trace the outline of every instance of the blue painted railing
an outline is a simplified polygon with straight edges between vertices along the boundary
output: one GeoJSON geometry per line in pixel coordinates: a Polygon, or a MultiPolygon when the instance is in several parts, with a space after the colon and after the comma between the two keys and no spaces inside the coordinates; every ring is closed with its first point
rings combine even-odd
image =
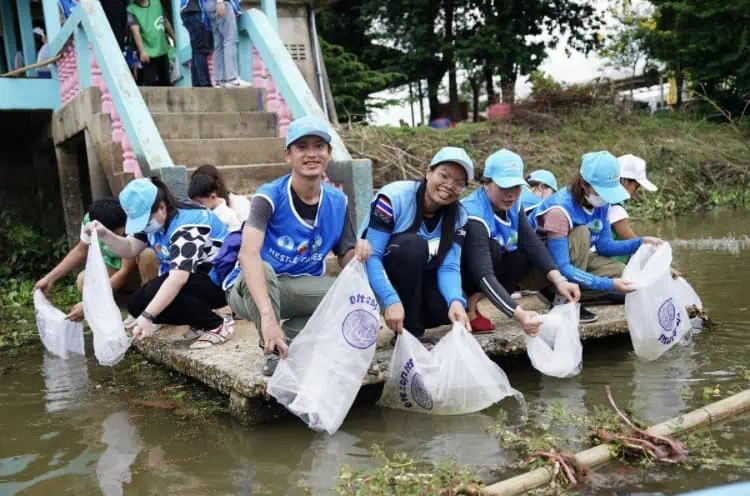
{"type": "Polygon", "coordinates": [[[91,85],[90,49],[92,50],[134,152],[136,158],[144,175],[157,175],[162,177],[173,189],[176,194],[186,194],[186,180],[184,167],[174,165],[146,104],[131,74],[101,6],[97,0],[80,0],[79,4],[57,34],[49,43],[49,52],[50,56],[60,53],[73,37],[75,47],[80,89],[82,91],[91,85]]]}

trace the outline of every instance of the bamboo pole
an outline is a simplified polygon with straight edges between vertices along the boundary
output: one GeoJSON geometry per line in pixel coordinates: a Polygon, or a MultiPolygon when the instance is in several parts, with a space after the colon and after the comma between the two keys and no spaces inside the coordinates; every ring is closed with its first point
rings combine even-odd
{"type": "MultiPolygon", "coordinates": [[[[745,411],[750,410],[750,390],[746,390],[725,399],[712,403],[681,416],[653,426],[647,430],[650,434],[665,436],[681,434],[688,430],[714,423],[745,411]]],[[[553,472],[552,467],[543,467],[491,485],[484,489],[483,494],[509,496],[517,495],[552,482],[553,472]]],[[[603,444],[578,453],[574,456],[578,462],[590,468],[605,463],[611,459],[613,450],[611,444],[603,444]]]]}
{"type": "Polygon", "coordinates": [[[58,54],[51,58],[46,59],[46,60],[27,65],[0,75],[0,77],[16,77],[22,75],[26,72],[33,69],[40,68],[44,67],[52,63],[57,62],[61,57],[62,59],[62,54],[58,54]]]}

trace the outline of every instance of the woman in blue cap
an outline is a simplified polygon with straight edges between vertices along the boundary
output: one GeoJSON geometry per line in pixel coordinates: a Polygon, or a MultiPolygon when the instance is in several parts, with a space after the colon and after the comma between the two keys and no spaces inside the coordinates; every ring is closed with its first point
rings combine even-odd
{"type": "Polygon", "coordinates": [[[399,181],[386,185],[376,194],[371,206],[370,218],[366,222],[364,235],[372,247],[372,255],[367,263],[368,277],[372,288],[385,310],[384,317],[387,325],[397,334],[405,329],[420,338],[425,329],[457,321],[469,328],[469,322],[465,311],[466,303],[462,293],[460,270],[461,248],[465,234],[466,213],[457,200],[473,177],[473,162],[462,148],[445,147],[434,156],[424,178],[418,181],[399,181]]]}
{"type": "Polygon", "coordinates": [[[569,282],[562,276],[544,244],[530,226],[519,199],[522,187],[527,184],[523,177],[524,164],[520,156],[508,150],[504,149],[490,155],[485,162],[485,169],[481,180],[482,186],[461,202],[468,214],[462,260],[463,287],[468,297],[468,311],[473,332],[488,332],[495,329],[495,325],[480,313],[477,307],[479,301],[486,296],[505,316],[516,319],[527,334],[535,335],[541,323],[535,312],[525,311],[509,294],[522,286],[526,289],[540,289],[552,285],[558,293],[575,302],[581,296],[578,286],[569,282]]]}
{"type": "Polygon", "coordinates": [[[557,181],[553,173],[547,170],[540,169],[533,172],[526,178],[527,185],[522,186],[521,199],[522,207],[527,215],[531,215],[533,209],[554,193],[558,191],[557,181]]]}
{"type": "Polygon", "coordinates": [[[219,251],[228,232],[224,224],[210,211],[195,203],[176,199],[165,184],[157,177],[132,180],[120,193],[119,200],[127,216],[125,231],[127,237],[118,236],[96,220],[85,227],[87,233],[96,229],[100,239],[122,258],[136,258],[147,246],[153,249],[160,263],[159,276],[141,287],[133,296],[128,306],[129,314],[137,318],[128,326],[131,330],[135,341],[152,336],[154,323],[163,324],[188,325],[204,332],[191,348],[203,348],[225,342],[233,333],[233,323],[228,322],[211,310],[226,306],[224,293],[213,271],[213,260],[219,251]]]}
{"type": "MultiPolygon", "coordinates": [[[[612,239],[611,227],[607,218],[609,206],[627,200],[630,195],[620,183],[620,167],[615,156],[605,151],[583,154],[580,171],[569,186],[550,197],[536,208],[530,224],[547,239],[547,246],[563,275],[580,285],[584,290],[584,299],[589,299],[613,292],[624,294],[634,291],[632,283],[621,278],[625,265],[608,257],[620,255],[631,255],[644,243],[659,244],[663,242],[659,238],[645,237],[617,241],[612,239]],[[592,246],[596,248],[596,252],[591,251],[592,246]]],[[[593,322],[597,316],[581,308],[581,322],[593,322]]]]}

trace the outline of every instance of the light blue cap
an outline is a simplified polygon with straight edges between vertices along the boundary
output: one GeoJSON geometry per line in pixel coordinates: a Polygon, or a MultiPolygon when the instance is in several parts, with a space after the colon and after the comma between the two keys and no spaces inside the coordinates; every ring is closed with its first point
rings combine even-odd
{"type": "Polygon", "coordinates": [[[287,148],[292,144],[302,138],[308,136],[315,136],[319,137],[330,144],[331,140],[331,132],[330,125],[323,119],[317,116],[309,115],[294,120],[287,128],[286,142],[285,147],[287,148]]]}
{"type": "Polygon", "coordinates": [[[485,162],[484,177],[492,179],[495,184],[502,188],[511,188],[522,185],[527,185],[523,175],[524,165],[523,161],[520,156],[506,149],[503,149],[494,153],[487,158],[485,162]]]}
{"type": "Polygon", "coordinates": [[[430,164],[430,168],[436,167],[442,163],[451,162],[458,164],[464,169],[467,177],[467,184],[474,179],[474,171],[473,162],[464,149],[457,147],[443,147],[433,158],[430,164]]]}
{"type": "Polygon", "coordinates": [[[598,152],[591,152],[583,155],[580,171],[582,178],[591,185],[598,195],[605,201],[610,204],[616,204],[631,198],[626,189],[620,183],[620,166],[616,158],[610,153],[606,151],[600,151],[598,152]]]}
{"type": "Polygon", "coordinates": [[[556,179],[553,173],[547,170],[536,170],[527,177],[527,181],[533,181],[541,183],[549,187],[553,190],[558,192],[558,187],[556,179]]]}
{"type": "Polygon", "coordinates": [[[142,232],[148,223],[151,215],[151,209],[157,197],[158,190],[151,180],[147,178],[131,180],[124,189],[119,193],[119,201],[127,216],[125,230],[126,234],[131,234],[142,232]]]}

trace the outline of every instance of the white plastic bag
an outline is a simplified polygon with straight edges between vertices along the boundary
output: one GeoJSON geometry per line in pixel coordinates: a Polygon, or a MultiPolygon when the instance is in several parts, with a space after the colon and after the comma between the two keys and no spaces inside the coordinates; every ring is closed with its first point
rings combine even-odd
{"type": "MultiPolygon", "coordinates": [[[[694,307],[698,310],[703,310],[703,305],[702,301],[692,287],[683,277],[679,277],[678,279],[674,280],[675,290],[677,294],[677,298],[685,308],[694,307]]],[[[703,325],[701,318],[696,316],[690,319],[691,325],[693,329],[698,330],[702,329],[703,325]]]]}
{"type": "Polygon", "coordinates": [[[97,360],[102,366],[114,366],[123,358],[131,342],[125,331],[120,311],[114,300],[108,273],[101,252],[96,231],[94,230],[91,235],[84,277],[83,300],[84,314],[93,334],[94,349],[97,360]]]}
{"type": "Polygon", "coordinates": [[[635,352],[638,356],[647,360],[654,360],[680,341],[691,327],[685,307],[678,299],[677,293],[670,271],[672,259],[672,250],[668,243],[657,246],[643,244],[631,258],[622,275],[623,279],[633,282],[636,290],[625,297],[625,309],[632,342],[635,352]]]}
{"type": "Polygon", "coordinates": [[[63,359],[68,359],[70,353],[85,355],[84,347],[83,328],[82,322],[74,322],[65,319],[65,314],[50,303],[41,290],[35,290],[33,296],[37,326],[42,343],[49,352],[63,359]]]}
{"type": "Polygon", "coordinates": [[[523,403],[522,395],[511,387],[506,375],[499,366],[490,360],[474,337],[461,324],[457,324],[430,352],[415,337],[405,330],[398,337],[389,369],[389,377],[381,397],[378,402],[379,406],[438,415],[456,415],[478,412],[498,402],[507,396],[514,395],[523,403]]]}
{"type": "Polygon", "coordinates": [[[363,262],[354,259],[344,269],[329,290],[303,329],[290,345],[288,358],[281,360],[267,386],[268,393],[314,429],[334,434],[339,428],[352,405],[374,356],[379,320],[378,304],[370,287],[363,262]]]}
{"type": "Polygon", "coordinates": [[[543,323],[537,336],[527,336],[527,352],[532,364],[536,369],[544,374],[560,378],[572,377],[580,373],[582,365],[582,347],[579,331],[579,305],[575,303],[568,303],[563,305],[557,305],[548,313],[539,317],[543,323]]]}

